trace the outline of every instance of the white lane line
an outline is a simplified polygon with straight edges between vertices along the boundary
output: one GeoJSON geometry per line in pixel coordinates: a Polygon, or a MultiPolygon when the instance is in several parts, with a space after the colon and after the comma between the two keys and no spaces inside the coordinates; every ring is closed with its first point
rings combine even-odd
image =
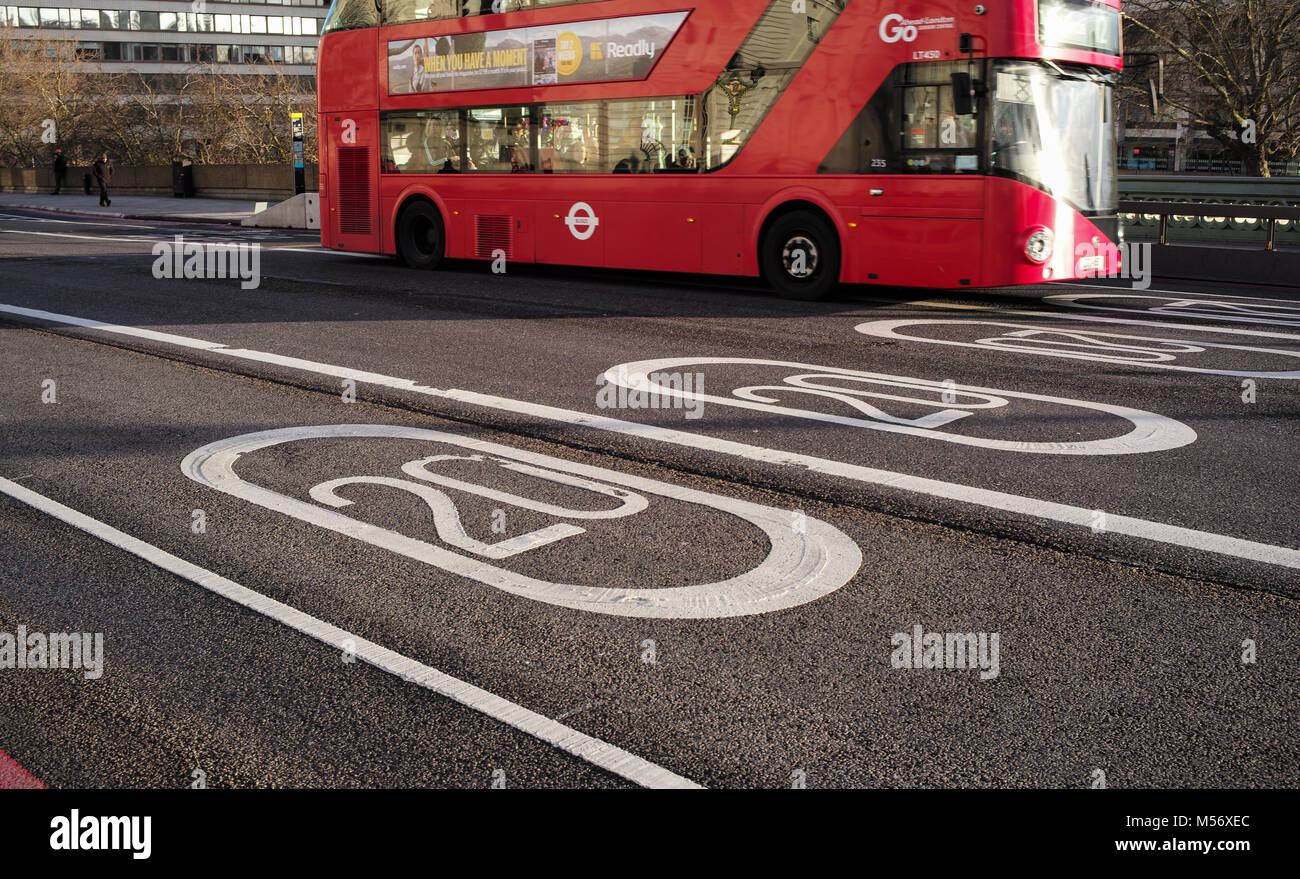
{"type": "Polygon", "coordinates": [[[371,259],[390,260],[394,258],[384,254],[377,254],[328,249],[323,247],[311,248],[274,246],[266,245],[263,250],[280,252],[305,253],[309,254],[343,256],[371,259]]]}
{"type": "Polygon", "coordinates": [[[32,230],[0,229],[0,232],[47,237],[54,237],[86,240],[126,242],[140,244],[149,243],[149,239],[136,237],[132,238],[100,235],[82,235],[69,233],[40,232],[32,230]]]}
{"type": "Polygon", "coordinates": [[[118,221],[108,221],[100,219],[89,219],[67,220],[44,217],[34,217],[5,214],[0,214],[0,220],[8,221],[73,225],[104,225],[119,228],[139,228],[144,229],[151,228],[150,224],[118,221]]]}
{"type": "Polygon", "coordinates": [[[606,742],[587,735],[491,693],[334,626],[180,558],[0,476],[0,492],[223,597],[307,635],[339,651],[348,650],[370,664],[426,688],[628,780],[648,788],[701,788],[698,784],[606,742]]]}
{"type": "MultiPolygon", "coordinates": [[[[374,259],[392,259],[387,255],[331,250],[324,248],[309,248],[281,246],[260,242],[253,233],[248,238],[227,242],[205,240],[204,243],[223,246],[234,246],[247,243],[262,243],[264,251],[288,252],[344,256],[374,259]]],[[[0,229],[1,232],[49,237],[54,237],[98,241],[130,243],[145,245],[160,242],[171,242],[176,235],[168,235],[156,237],[119,237],[103,235],[83,235],[68,233],[41,232],[30,230],[0,229]]]]}
{"type": "MultiPolygon", "coordinates": [[[[0,303],[1,312],[126,336],[149,339],[237,359],[259,362],[494,409],[603,430],[760,462],[800,468],[841,478],[1087,528],[1095,526],[1095,511],[1081,507],[783,451],[670,429],[463,390],[430,388],[407,379],[252,350],[229,348],[219,343],[0,303]]],[[[1106,513],[1106,532],[1291,568],[1300,568],[1300,550],[1115,514],[1106,513]]]]}
{"type": "Polygon", "coordinates": [[[1039,317],[1063,320],[1148,326],[1194,332],[1217,333],[1279,339],[1300,343],[1300,335],[1295,334],[1237,328],[1213,327],[1148,320],[1118,318],[1089,314],[1077,314],[1027,309],[1005,308],[967,303],[953,303],[931,300],[917,300],[903,303],[907,305],[946,310],[989,312],[1000,314],[1039,317]]]}

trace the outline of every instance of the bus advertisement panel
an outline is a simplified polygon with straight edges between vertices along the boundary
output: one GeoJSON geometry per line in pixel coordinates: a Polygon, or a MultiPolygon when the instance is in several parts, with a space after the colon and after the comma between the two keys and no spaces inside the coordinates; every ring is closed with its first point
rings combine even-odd
{"type": "Polygon", "coordinates": [[[574,22],[556,26],[528,27],[387,41],[389,94],[403,94],[646,79],[687,16],[685,11],[574,22]]]}

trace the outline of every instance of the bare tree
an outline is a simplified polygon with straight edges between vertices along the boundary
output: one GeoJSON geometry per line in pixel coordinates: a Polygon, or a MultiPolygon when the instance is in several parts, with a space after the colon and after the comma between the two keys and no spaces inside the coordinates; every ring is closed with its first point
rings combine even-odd
{"type": "Polygon", "coordinates": [[[83,59],[69,43],[44,39],[18,39],[11,28],[0,28],[0,94],[5,97],[0,103],[0,161],[7,165],[28,167],[48,162],[55,147],[62,149],[70,161],[89,159],[96,126],[96,108],[83,87],[83,59]]]}
{"type": "Polygon", "coordinates": [[[1149,81],[1157,77],[1158,59],[1163,66],[1163,90],[1157,100],[1160,110],[1174,110],[1184,121],[1217,140],[1228,154],[1259,176],[1269,176],[1269,160],[1292,160],[1300,149],[1300,0],[1125,0],[1126,52],[1131,60],[1122,91],[1126,101],[1149,105],[1149,81]]]}
{"type": "Polygon", "coordinates": [[[279,64],[259,63],[260,73],[242,72],[232,64],[196,65],[185,73],[152,74],[124,71],[80,53],[67,41],[27,38],[10,27],[0,27],[0,158],[0,163],[29,167],[48,162],[56,144],[70,161],[88,161],[105,150],[123,164],[154,165],[184,159],[206,164],[284,163],[293,160],[289,112],[303,112],[305,160],[315,161],[315,96],[312,78],[286,75],[279,64]]]}

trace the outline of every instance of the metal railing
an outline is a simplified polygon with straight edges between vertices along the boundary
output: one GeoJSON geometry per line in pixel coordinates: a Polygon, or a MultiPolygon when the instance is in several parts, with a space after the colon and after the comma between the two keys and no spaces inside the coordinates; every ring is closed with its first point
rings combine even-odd
{"type": "Polygon", "coordinates": [[[1264,250],[1273,252],[1276,248],[1277,225],[1280,220],[1287,228],[1295,228],[1292,224],[1300,223],[1300,207],[1233,203],[1145,201],[1126,200],[1118,202],[1121,221],[1127,227],[1137,226],[1144,219],[1158,216],[1159,228],[1158,242],[1163,245],[1168,243],[1169,218],[1188,220],[1210,219],[1216,222],[1247,224],[1252,225],[1265,220],[1268,232],[1264,250]]]}

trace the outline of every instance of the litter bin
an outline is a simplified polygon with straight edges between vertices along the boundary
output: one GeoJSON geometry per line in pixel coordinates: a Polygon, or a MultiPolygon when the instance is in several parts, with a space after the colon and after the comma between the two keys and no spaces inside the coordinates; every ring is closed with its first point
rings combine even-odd
{"type": "Polygon", "coordinates": [[[174,161],[172,164],[173,196],[178,197],[190,198],[194,197],[193,167],[190,162],[174,161]]]}

